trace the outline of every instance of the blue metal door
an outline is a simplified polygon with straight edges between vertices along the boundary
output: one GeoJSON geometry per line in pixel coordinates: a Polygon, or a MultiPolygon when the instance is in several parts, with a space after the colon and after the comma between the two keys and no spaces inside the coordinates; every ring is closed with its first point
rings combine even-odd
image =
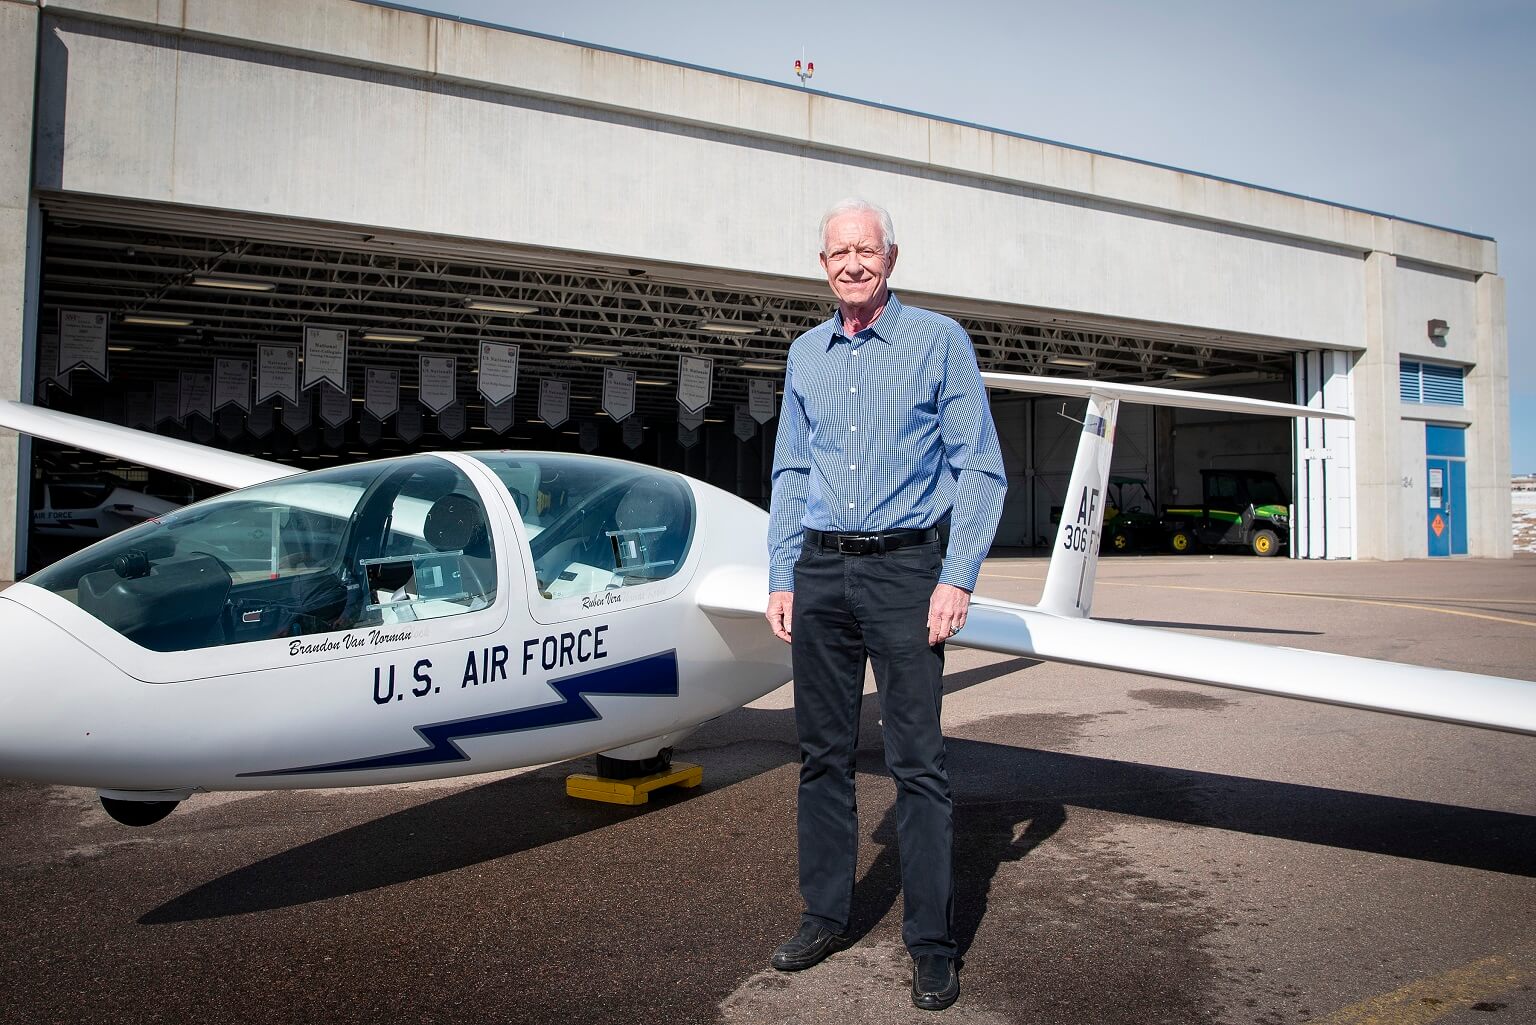
{"type": "Polygon", "coordinates": [[[1428,552],[1430,556],[1466,555],[1468,550],[1467,526],[1463,513],[1466,496],[1466,468],[1465,429],[1458,426],[1426,425],[1426,461],[1428,552]]]}

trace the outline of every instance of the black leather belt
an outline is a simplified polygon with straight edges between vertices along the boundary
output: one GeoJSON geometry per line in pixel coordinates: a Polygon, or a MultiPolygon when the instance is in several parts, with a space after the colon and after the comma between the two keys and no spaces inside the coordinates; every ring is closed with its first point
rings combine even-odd
{"type": "Polygon", "coordinates": [[[941,533],[937,527],[923,529],[906,529],[872,533],[844,533],[824,532],[808,528],[804,530],[805,538],[813,545],[827,551],[834,551],[846,555],[880,554],[899,549],[938,541],[941,533]]]}

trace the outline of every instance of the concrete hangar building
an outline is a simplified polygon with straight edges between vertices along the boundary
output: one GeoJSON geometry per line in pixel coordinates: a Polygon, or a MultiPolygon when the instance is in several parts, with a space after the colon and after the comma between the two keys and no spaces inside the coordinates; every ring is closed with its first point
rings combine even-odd
{"type": "MultiPolygon", "coordinates": [[[[903,298],[953,315],[970,330],[982,368],[1194,387],[1350,410],[1358,419],[1344,426],[1130,407],[1121,412],[1115,473],[1144,480],[1159,503],[1198,504],[1201,468],[1267,468],[1292,486],[1292,555],[1394,559],[1440,554],[1510,556],[1507,350],[1504,289],[1492,239],[1185,171],[700,68],[352,0],[0,0],[0,394],[312,467],[368,455],[457,446],[588,449],[678,469],[766,503],[773,426],[737,417],[754,380],[779,381],[789,340],[832,310],[815,258],[819,213],[844,195],[866,195],[892,209],[903,254],[894,283],[903,298]],[[200,414],[208,396],[186,395],[179,376],[301,340],[315,327],[343,333],[349,403],[315,414],[314,390],[200,414]],[[519,383],[512,407],[489,407],[476,387],[480,341],[518,345],[519,383]],[[696,432],[680,427],[676,383],[682,355],[713,358],[713,397],[696,432]],[[423,356],[454,356],[458,409],[412,416],[423,356]],[[106,324],[106,368],[58,373],[60,325],[106,324]],[[603,370],[617,366],[636,373],[634,424],[601,415],[603,370]],[[403,409],[382,422],[362,412],[365,372],[397,370],[403,409]],[[556,428],[539,421],[542,380],[567,382],[570,420],[556,428]]],[[[992,398],[1012,483],[998,544],[1048,544],[1079,430],[1057,400],[1007,393],[992,398]]],[[[89,456],[10,438],[0,470],[1,558],[23,560],[39,489],[89,456]]]]}

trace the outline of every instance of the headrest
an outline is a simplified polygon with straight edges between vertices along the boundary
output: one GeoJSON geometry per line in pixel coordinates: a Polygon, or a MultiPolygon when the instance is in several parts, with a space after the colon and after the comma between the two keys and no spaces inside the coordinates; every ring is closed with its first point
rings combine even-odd
{"type": "Polygon", "coordinates": [[[648,527],[677,526],[675,522],[677,504],[674,496],[663,482],[655,479],[642,479],[631,486],[615,510],[615,523],[622,531],[648,527]]]}
{"type": "Polygon", "coordinates": [[[437,551],[472,550],[486,535],[486,525],[480,505],[475,499],[458,493],[452,493],[439,498],[431,507],[424,521],[423,533],[425,542],[437,551]]]}

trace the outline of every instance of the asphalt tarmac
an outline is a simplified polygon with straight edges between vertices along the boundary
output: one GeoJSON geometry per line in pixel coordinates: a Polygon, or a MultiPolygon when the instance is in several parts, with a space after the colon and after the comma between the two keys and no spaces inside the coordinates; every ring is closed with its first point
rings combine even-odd
{"type": "MultiPolygon", "coordinates": [[[[736,1023],[1327,1023],[1335,1025],[1536,1023],[1536,739],[1294,701],[951,649],[945,715],[957,809],[957,934],[964,952],[961,1001],[938,1016],[909,1007],[890,783],[882,774],[878,701],[866,701],[859,792],[863,838],[854,945],[814,969],[788,976],[766,969],[768,954],[795,926],[794,731],[787,689],[706,726],[677,755],[706,767],[702,788],[659,794],[638,810],[569,800],[562,778],[584,762],[438,783],[351,790],[196,796],[159,825],[136,831],[109,821],[91,791],[0,781],[0,1022],[736,1023]]],[[[1257,642],[1336,651],[1536,680],[1536,556],[1498,562],[1308,563],[1236,557],[1130,557],[1102,561],[1096,616],[1257,642]]],[[[1038,598],[1044,561],[989,559],[979,591],[1020,602],[1038,598]]]]}

